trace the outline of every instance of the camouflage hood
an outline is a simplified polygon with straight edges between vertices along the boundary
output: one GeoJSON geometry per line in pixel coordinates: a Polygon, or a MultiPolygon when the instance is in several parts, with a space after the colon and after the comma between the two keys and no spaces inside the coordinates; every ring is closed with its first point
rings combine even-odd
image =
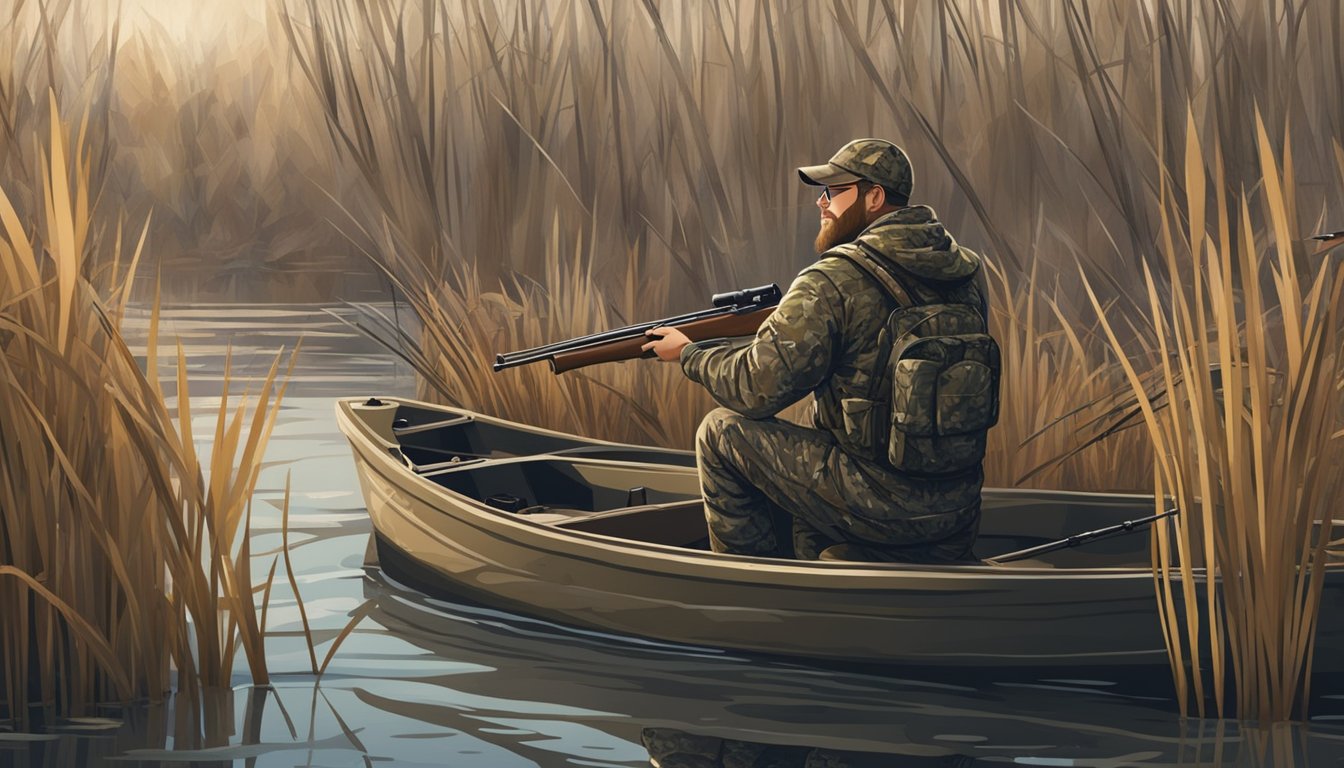
{"type": "Polygon", "coordinates": [[[969,249],[961,248],[947,232],[930,206],[918,205],[903,208],[885,215],[867,227],[857,239],[901,267],[922,279],[957,284],[972,278],[980,268],[980,257],[969,249]]]}

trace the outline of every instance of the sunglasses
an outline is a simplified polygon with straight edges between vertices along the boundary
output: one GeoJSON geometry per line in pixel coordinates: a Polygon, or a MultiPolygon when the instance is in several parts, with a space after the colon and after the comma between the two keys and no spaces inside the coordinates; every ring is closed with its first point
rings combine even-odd
{"type": "Polygon", "coordinates": [[[865,183],[860,181],[847,184],[835,186],[824,186],[817,200],[822,203],[829,205],[834,198],[849,189],[865,183]]]}

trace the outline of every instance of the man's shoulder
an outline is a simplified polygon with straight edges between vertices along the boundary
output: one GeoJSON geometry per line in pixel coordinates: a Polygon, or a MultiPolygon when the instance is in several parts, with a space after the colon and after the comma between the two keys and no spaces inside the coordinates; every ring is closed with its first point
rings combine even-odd
{"type": "Polygon", "coordinates": [[[882,293],[873,278],[856,262],[868,257],[862,247],[855,243],[846,243],[834,247],[820,255],[818,259],[800,273],[800,278],[807,273],[813,274],[815,280],[824,280],[833,286],[843,301],[851,301],[861,296],[867,297],[870,293],[882,293]]]}
{"type": "Polygon", "coordinates": [[[816,261],[809,265],[800,272],[799,277],[810,274],[816,276],[812,279],[825,279],[843,288],[840,283],[862,278],[862,270],[854,263],[853,259],[862,257],[862,250],[853,242],[835,246],[821,254],[816,261]]]}

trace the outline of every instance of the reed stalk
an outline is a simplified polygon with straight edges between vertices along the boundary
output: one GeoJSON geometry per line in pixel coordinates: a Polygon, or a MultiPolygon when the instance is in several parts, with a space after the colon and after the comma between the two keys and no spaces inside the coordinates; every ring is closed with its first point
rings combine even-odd
{"type": "Polygon", "coordinates": [[[1116,406],[1128,387],[1108,345],[1097,327],[1076,327],[1070,310],[1061,308],[1058,286],[1047,296],[1035,266],[1025,278],[1001,268],[991,259],[986,259],[990,305],[990,332],[999,343],[1004,362],[1000,396],[1003,405],[999,422],[990,432],[984,467],[987,486],[1032,487],[1100,491],[1137,491],[1147,487],[1152,477],[1151,461],[1144,461],[1149,443],[1138,422],[1116,406]]]}
{"type": "MultiPolygon", "coordinates": [[[[1232,710],[1243,719],[1277,723],[1306,714],[1316,623],[1340,481],[1339,383],[1344,377],[1344,349],[1339,329],[1344,321],[1344,277],[1331,261],[1320,261],[1307,273],[1299,272],[1292,150],[1275,151],[1258,110],[1254,115],[1263,183],[1259,193],[1226,194],[1224,159],[1218,144],[1202,145],[1191,111],[1184,146],[1185,198],[1161,184],[1161,279],[1145,268],[1149,306],[1143,330],[1144,362],[1161,374],[1160,393],[1173,407],[1157,408],[1134,363],[1121,359],[1154,448],[1156,498],[1171,497],[1182,511],[1174,527],[1159,526],[1154,533],[1154,570],[1181,709],[1204,716],[1208,696],[1218,717],[1232,710]],[[1270,221],[1268,242],[1257,237],[1253,223],[1256,209],[1270,221]],[[1210,185],[1214,204],[1206,205],[1210,185]]],[[[1117,355],[1124,349],[1106,312],[1092,294],[1094,306],[1117,355]]]]}
{"type": "Polygon", "coordinates": [[[120,228],[114,236],[94,225],[86,121],[75,132],[61,121],[54,92],[49,97],[50,136],[44,150],[40,226],[27,228],[7,195],[0,189],[0,452],[6,470],[0,476],[0,715],[24,728],[59,717],[84,714],[96,703],[162,698],[174,687],[198,707],[205,691],[230,688],[235,652],[240,650],[256,683],[268,682],[263,631],[256,618],[268,599],[270,583],[253,584],[249,533],[250,501],[285,385],[278,375],[278,356],[251,411],[222,397],[206,461],[193,434],[186,355],[179,346],[176,362],[176,406],[164,392],[158,374],[158,308],[156,300],[144,370],[119,333],[131,281],[144,254],[145,233],[123,265],[120,228]],[[90,280],[97,253],[108,263],[109,299],[101,299],[90,280]]]}

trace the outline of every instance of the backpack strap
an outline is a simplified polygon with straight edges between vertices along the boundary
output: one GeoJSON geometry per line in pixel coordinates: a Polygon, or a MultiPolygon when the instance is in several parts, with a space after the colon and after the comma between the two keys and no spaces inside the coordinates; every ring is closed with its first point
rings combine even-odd
{"type": "Polygon", "coordinates": [[[902,308],[915,306],[921,303],[913,298],[914,294],[897,275],[859,243],[856,248],[840,247],[834,249],[832,253],[851,262],[875,280],[880,288],[902,308]]]}
{"type": "MultiPolygon", "coordinates": [[[[898,275],[871,252],[861,243],[855,243],[856,247],[839,246],[831,252],[849,261],[871,277],[886,294],[896,302],[897,307],[894,311],[927,304],[912,298],[916,295],[898,275]]],[[[870,375],[867,399],[877,401],[890,357],[894,340],[888,338],[888,328],[885,323],[878,336],[878,359],[870,375]]],[[[885,446],[884,438],[880,443],[885,446]]]]}

